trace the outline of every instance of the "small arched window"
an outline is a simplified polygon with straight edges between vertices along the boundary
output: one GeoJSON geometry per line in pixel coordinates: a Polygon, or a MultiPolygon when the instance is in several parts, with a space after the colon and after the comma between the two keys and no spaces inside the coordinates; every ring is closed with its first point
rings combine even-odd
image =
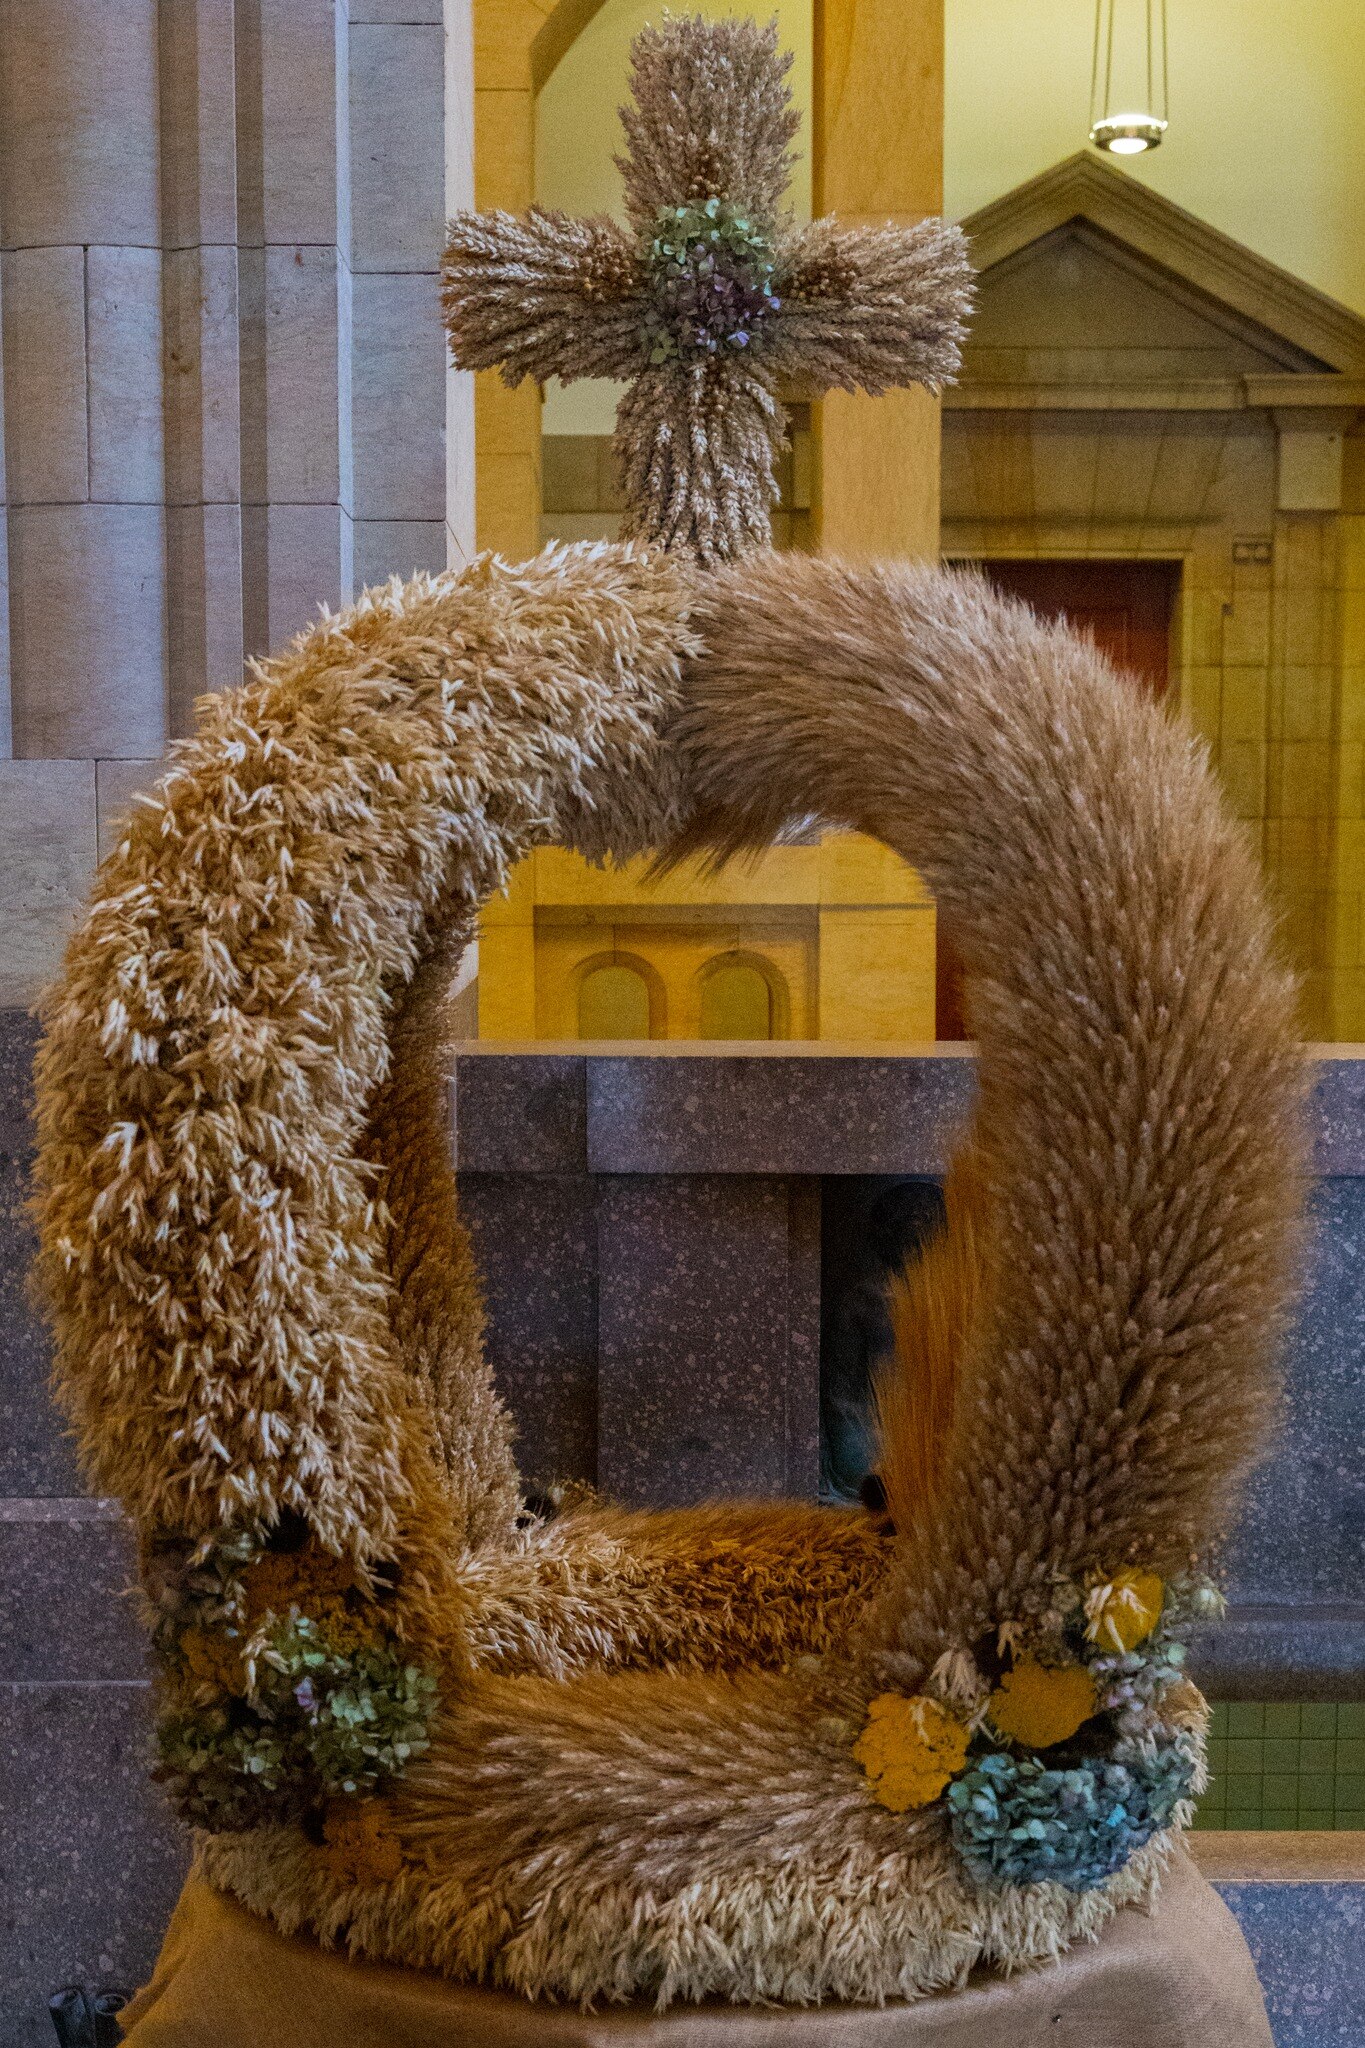
{"type": "Polygon", "coordinates": [[[700,1029],[702,1039],[768,1040],[774,1036],[775,1026],[773,992],[770,982],[756,966],[740,959],[716,965],[706,976],[701,988],[700,1029]]]}
{"type": "Polygon", "coordinates": [[[592,969],[582,977],[578,991],[578,1036],[582,1039],[648,1039],[652,1036],[650,993],[645,977],[634,967],[619,962],[610,962],[592,969]]]}

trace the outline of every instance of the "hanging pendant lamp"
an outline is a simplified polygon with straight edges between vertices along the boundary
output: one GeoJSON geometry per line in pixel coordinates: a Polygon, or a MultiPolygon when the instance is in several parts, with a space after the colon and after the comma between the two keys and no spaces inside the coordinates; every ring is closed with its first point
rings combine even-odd
{"type": "Polygon", "coordinates": [[[1116,155],[1137,155],[1159,146],[1168,127],[1167,0],[1096,0],[1090,103],[1089,141],[1097,148],[1116,155]],[[1119,45],[1116,83],[1116,39],[1119,45]]]}

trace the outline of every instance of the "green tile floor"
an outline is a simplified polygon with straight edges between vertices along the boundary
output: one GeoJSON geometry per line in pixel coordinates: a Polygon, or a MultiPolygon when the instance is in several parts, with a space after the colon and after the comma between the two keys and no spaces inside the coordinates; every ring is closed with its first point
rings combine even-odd
{"type": "Polygon", "coordinates": [[[1210,1787],[1199,1806],[1195,1827],[1218,1829],[1365,1829],[1365,1704],[1361,1703],[1239,1703],[1214,1705],[1209,1740],[1210,1787]]]}

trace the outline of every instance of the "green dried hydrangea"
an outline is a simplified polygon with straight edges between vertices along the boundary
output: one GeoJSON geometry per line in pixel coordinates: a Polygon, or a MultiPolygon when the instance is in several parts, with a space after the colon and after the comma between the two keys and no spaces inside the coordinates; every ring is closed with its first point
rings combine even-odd
{"type": "Polygon", "coordinates": [[[742,210],[727,200],[714,198],[663,209],[656,218],[654,234],[647,251],[652,302],[644,316],[642,338],[651,365],[672,361],[695,362],[749,348],[766,320],[781,307],[773,287],[775,255],[771,240],[742,210]]]}
{"type": "Polygon", "coordinates": [[[412,1759],[426,1751],[438,1686],[430,1674],[381,1645],[338,1646],[311,1618],[294,1613],[265,1632],[249,1693],[169,1715],[158,1728],[158,1777],[190,1824],[223,1830],[302,1819],[335,1797],[370,1794],[401,1774],[412,1759]]]}

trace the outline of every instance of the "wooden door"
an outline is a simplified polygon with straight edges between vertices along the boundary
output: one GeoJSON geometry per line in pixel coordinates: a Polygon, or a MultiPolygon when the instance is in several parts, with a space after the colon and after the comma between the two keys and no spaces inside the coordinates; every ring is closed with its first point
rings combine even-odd
{"type": "Polygon", "coordinates": [[[1024,599],[1043,618],[1065,617],[1076,630],[1089,633],[1101,651],[1159,698],[1168,688],[1171,631],[1181,566],[1171,561],[1133,560],[988,559],[978,564],[998,590],[1024,599]]]}
{"type": "MultiPolygon", "coordinates": [[[[978,565],[998,590],[1025,600],[1041,617],[1066,619],[1077,631],[1087,632],[1111,661],[1159,700],[1169,685],[1171,635],[1180,575],[1180,564],[1168,561],[1083,559],[999,559],[984,559],[978,565]]],[[[950,936],[939,923],[936,959],[936,1035],[940,1040],[966,1037],[961,966],[950,936]]]]}

